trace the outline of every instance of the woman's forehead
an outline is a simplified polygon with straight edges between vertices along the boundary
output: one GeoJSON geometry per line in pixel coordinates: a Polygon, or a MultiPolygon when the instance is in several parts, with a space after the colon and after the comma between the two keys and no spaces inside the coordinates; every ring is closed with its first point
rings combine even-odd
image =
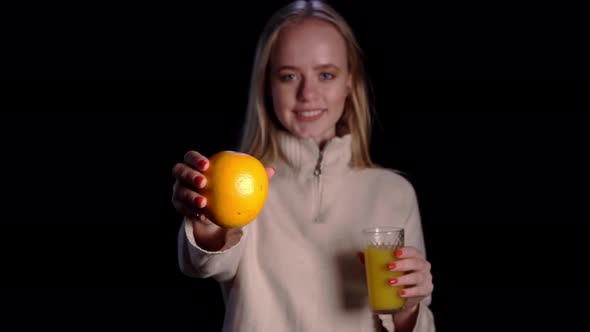
{"type": "Polygon", "coordinates": [[[275,46],[273,49],[272,59],[283,64],[286,62],[293,66],[302,65],[316,65],[329,63],[333,63],[337,65],[342,65],[346,63],[346,44],[344,38],[336,28],[331,23],[316,19],[307,19],[303,21],[290,22],[281,28],[275,46]]]}

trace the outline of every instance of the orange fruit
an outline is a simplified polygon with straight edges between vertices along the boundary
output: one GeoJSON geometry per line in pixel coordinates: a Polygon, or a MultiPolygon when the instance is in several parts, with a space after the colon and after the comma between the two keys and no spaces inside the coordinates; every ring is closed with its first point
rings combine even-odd
{"type": "Polygon", "coordinates": [[[268,178],[264,167],[258,159],[250,155],[233,151],[221,151],[209,158],[209,168],[203,173],[207,179],[206,186],[199,191],[207,200],[207,204],[203,211],[206,217],[217,225],[227,228],[241,227],[253,221],[263,208],[268,192],[268,178]]]}

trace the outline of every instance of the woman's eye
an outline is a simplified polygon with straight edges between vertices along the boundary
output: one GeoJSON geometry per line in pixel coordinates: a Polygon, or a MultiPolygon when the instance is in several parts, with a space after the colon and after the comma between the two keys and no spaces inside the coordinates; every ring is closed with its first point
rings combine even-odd
{"type": "Polygon", "coordinates": [[[284,75],[280,75],[280,80],[283,81],[292,81],[297,79],[297,76],[294,74],[282,74],[284,75]]]}
{"type": "Polygon", "coordinates": [[[333,73],[329,73],[325,72],[327,73],[321,73],[320,76],[322,80],[330,80],[334,79],[335,75],[331,74],[333,73]]]}

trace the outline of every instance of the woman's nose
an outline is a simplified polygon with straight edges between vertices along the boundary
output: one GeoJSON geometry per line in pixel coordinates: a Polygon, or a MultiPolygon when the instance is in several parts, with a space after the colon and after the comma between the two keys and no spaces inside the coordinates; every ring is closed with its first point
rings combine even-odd
{"type": "Polygon", "coordinates": [[[308,79],[303,79],[300,84],[298,94],[298,98],[302,101],[309,101],[313,100],[318,97],[317,96],[318,94],[317,87],[316,83],[308,79]]]}

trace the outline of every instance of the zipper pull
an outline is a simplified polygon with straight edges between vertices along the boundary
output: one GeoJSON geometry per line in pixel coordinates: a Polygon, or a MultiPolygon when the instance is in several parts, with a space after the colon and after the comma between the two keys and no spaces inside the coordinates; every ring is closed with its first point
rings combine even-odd
{"type": "Polygon", "coordinates": [[[314,176],[319,177],[321,174],[321,163],[323,159],[323,153],[321,150],[319,156],[313,175],[314,173],[314,176]]]}

